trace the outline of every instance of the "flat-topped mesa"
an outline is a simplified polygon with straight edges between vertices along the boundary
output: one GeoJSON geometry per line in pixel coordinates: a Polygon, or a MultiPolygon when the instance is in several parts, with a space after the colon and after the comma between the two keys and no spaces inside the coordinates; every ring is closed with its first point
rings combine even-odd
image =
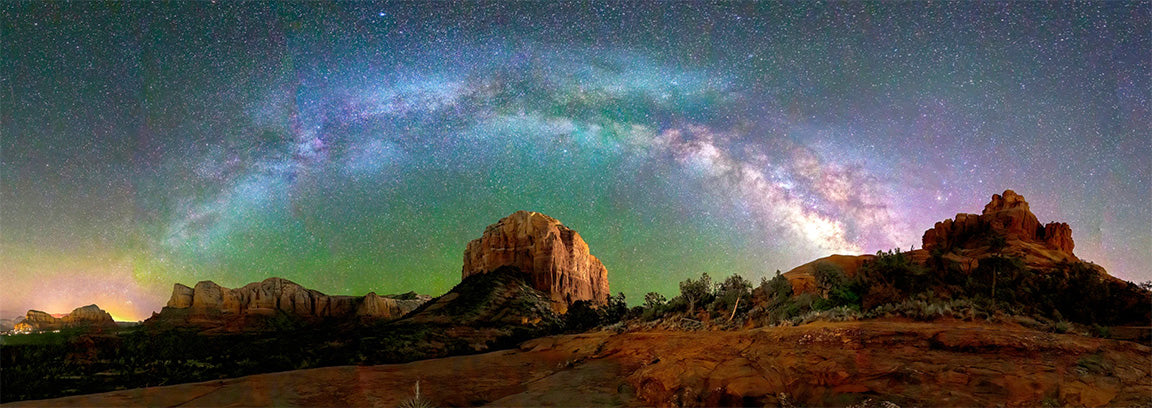
{"type": "Polygon", "coordinates": [[[280,278],[269,278],[263,281],[251,283],[236,289],[225,288],[211,281],[199,281],[193,288],[177,283],[165,308],[153,317],[154,321],[180,324],[209,325],[213,322],[240,319],[246,317],[267,317],[283,314],[305,320],[357,317],[379,319],[395,319],[412,310],[430,298],[426,296],[413,296],[409,299],[398,299],[380,296],[373,292],[363,296],[332,296],[307,288],[288,280],[280,278]]]}
{"type": "Polygon", "coordinates": [[[564,312],[574,301],[587,300],[599,303],[605,303],[609,295],[609,287],[606,269],[598,258],[590,254],[588,245],[578,233],[568,228],[556,219],[537,212],[518,211],[487,227],[481,237],[468,243],[463,258],[462,278],[490,272],[504,266],[515,267],[526,275],[526,280],[536,289],[548,294],[555,303],[554,308],[559,312],[564,312]]]}
{"type": "Polygon", "coordinates": [[[14,330],[24,332],[55,330],[67,328],[116,328],[116,323],[110,314],[93,304],[77,308],[68,314],[60,317],[56,317],[48,313],[36,310],[29,310],[23,321],[15,325],[14,330]]]}
{"type": "Polygon", "coordinates": [[[1071,229],[1066,223],[1051,223],[1042,226],[1023,197],[1011,190],[1007,190],[1001,195],[995,194],[980,215],[959,213],[954,218],[935,223],[934,227],[924,233],[922,241],[924,250],[970,249],[988,245],[988,240],[994,233],[1004,237],[1009,243],[1016,242],[1040,245],[1054,251],[1053,256],[1071,261],[1079,261],[1073,253],[1074,243],[1071,236],[1071,229]]]}

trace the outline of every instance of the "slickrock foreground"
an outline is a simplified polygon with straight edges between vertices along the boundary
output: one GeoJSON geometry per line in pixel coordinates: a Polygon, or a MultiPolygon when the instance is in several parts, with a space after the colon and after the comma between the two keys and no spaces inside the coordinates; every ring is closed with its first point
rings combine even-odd
{"type": "Polygon", "coordinates": [[[1152,348],[1137,343],[1031,331],[1013,325],[960,322],[911,323],[898,321],[866,321],[731,331],[595,333],[547,337],[528,341],[517,350],[379,366],[342,366],[257,375],[225,380],[17,403],[13,406],[397,406],[413,394],[413,387],[419,379],[421,395],[437,406],[774,406],[784,400],[808,406],[844,406],[870,399],[907,406],[1039,406],[1050,403],[1075,406],[1152,406],[1152,348]]]}

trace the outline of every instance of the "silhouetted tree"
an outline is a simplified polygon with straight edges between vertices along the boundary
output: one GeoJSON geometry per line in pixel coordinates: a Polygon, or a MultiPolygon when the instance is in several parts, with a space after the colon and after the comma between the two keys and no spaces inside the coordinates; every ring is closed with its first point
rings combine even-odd
{"type": "Polygon", "coordinates": [[[694,313],[697,303],[707,299],[712,295],[712,281],[709,275],[705,271],[698,281],[694,281],[690,278],[680,283],[681,296],[689,303],[688,309],[689,313],[694,313]]]}

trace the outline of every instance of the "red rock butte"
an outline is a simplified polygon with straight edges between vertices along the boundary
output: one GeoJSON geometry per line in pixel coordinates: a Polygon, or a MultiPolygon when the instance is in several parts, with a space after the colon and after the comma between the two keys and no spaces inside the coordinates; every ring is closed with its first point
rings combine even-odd
{"type": "Polygon", "coordinates": [[[462,278],[490,272],[502,267],[509,266],[519,269],[534,288],[548,294],[555,303],[554,308],[560,312],[566,311],[568,306],[579,300],[588,300],[599,303],[605,303],[609,295],[607,271],[599,259],[590,254],[588,245],[578,233],[568,228],[556,219],[537,212],[518,211],[487,227],[481,237],[468,243],[463,258],[462,278]]]}
{"type": "MultiPolygon", "coordinates": [[[[937,250],[947,260],[964,266],[968,270],[973,270],[983,258],[994,255],[996,251],[991,245],[991,238],[995,236],[1003,237],[1006,245],[1000,250],[1003,255],[1019,257],[1029,267],[1038,270],[1046,270],[1058,267],[1062,263],[1081,262],[1073,253],[1074,244],[1070,225],[1056,221],[1042,226],[1023,197],[1012,190],[1007,190],[1000,194],[994,194],[980,215],[960,213],[953,218],[938,222],[924,233],[922,239],[922,248],[904,253],[916,263],[924,264],[937,250]]],[[[866,262],[872,260],[874,255],[835,255],[818,259],[790,270],[785,274],[797,292],[812,291],[815,287],[814,275],[818,265],[835,266],[851,277],[866,262]]],[[[1104,268],[1094,264],[1087,264],[1091,268],[1106,276],[1104,268]]]]}
{"type": "Polygon", "coordinates": [[[948,250],[954,248],[971,249],[983,244],[982,238],[990,233],[1002,235],[1009,244],[1036,244],[1054,252],[1052,258],[1056,260],[1078,261],[1073,252],[1074,244],[1068,224],[1055,222],[1042,226],[1023,197],[1011,190],[1007,190],[1001,195],[993,195],[991,200],[980,215],[960,213],[955,218],[937,222],[933,228],[926,231],[922,237],[923,248],[930,251],[934,249],[948,250]]]}

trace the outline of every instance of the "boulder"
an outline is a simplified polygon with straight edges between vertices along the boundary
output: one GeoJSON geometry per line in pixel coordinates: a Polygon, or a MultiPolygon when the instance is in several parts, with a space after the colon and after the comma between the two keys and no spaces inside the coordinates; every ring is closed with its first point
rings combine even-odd
{"type": "Polygon", "coordinates": [[[568,228],[556,219],[537,212],[518,211],[487,227],[481,237],[468,243],[463,258],[462,278],[494,271],[502,267],[514,267],[523,273],[532,287],[545,293],[554,301],[556,310],[560,312],[566,311],[568,306],[579,300],[587,300],[599,303],[605,303],[609,295],[609,288],[606,269],[599,259],[590,254],[588,245],[578,233],[568,228]]]}

